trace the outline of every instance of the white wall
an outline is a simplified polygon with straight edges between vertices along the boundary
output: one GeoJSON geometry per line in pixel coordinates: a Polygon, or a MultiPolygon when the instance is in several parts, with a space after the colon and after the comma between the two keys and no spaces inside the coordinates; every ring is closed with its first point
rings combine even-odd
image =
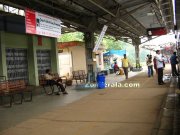
{"type": "Polygon", "coordinates": [[[69,48],[72,53],[72,62],[73,60],[72,65],[73,65],[72,70],[75,70],[73,71],[78,70],[85,70],[87,73],[86,62],[85,48],[84,44],[83,46],[77,46],[69,48]]]}
{"type": "Polygon", "coordinates": [[[67,52],[62,52],[64,53],[60,53],[58,54],[59,60],[59,70],[60,76],[67,76],[67,77],[71,76],[72,70],[72,63],[71,54],[67,52]]]}
{"type": "Polygon", "coordinates": [[[60,72],[59,70],[61,76],[72,76],[72,71],[79,70],[85,70],[86,74],[87,72],[86,63],[85,46],[83,45],[81,46],[76,46],[70,47],[63,49],[63,53],[59,53],[59,68],[60,72]]]}

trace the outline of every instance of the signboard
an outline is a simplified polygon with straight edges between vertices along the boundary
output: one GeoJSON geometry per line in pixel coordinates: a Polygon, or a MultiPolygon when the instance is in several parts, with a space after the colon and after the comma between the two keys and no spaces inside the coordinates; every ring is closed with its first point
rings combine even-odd
{"type": "Polygon", "coordinates": [[[150,36],[157,36],[166,35],[167,33],[166,28],[165,27],[162,27],[158,28],[151,28],[147,29],[147,35],[150,36]]]}
{"type": "Polygon", "coordinates": [[[26,33],[33,34],[41,35],[43,36],[54,37],[58,38],[61,34],[61,21],[58,19],[41,13],[35,12],[36,11],[26,9],[25,12],[25,19],[26,29],[26,33]]]}
{"type": "Polygon", "coordinates": [[[106,31],[108,27],[109,26],[104,25],[103,29],[102,30],[98,40],[97,41],[93,50],[93,52],[96,52],[98,50],[100,43],[101,43],[106,31]]]}

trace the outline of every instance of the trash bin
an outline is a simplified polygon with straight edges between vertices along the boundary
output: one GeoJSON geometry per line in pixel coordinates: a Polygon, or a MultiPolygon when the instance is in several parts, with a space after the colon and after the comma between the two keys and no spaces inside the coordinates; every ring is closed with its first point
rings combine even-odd
{"type": "Polygon", "coordinates": [[[114,69],[109,69],[110,74],[113,74],[114,73],[114,69]]]}
{"type": "Polygon", "coordinates": [[[104,74],[104,75],[108,75],[108,70],[103,70],[100,72],[104,74]]]}
{"type": "Polygon", "coordinates": [[[105,87],[105,75],[101,73],[97,74],[97,85],[98,89],[104,89],[105,87]]]}

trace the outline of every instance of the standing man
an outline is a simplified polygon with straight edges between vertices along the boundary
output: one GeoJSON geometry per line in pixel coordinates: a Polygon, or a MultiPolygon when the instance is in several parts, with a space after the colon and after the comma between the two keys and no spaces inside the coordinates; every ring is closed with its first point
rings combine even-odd
{"type": "Polygon", "coordinates": [[[159,85],[163,85],[164,84],[163,79],[163,70],[164,66],[163,63],[164,61],[162,55],[160,54],[160,50],[157,50],[156,53],[156,62],[158,74],[158,83],[159,85]]]}
{"type": "Polygon", "coordinates": [[[152,55],[149,55],[149,58],[147,59],[148,73],[148,77],[154,76],[153,75],[153,66],[152,55]]]}
{"type": "Polygon", "coordinates": [[[156,74],[158,74],[157,67],[156,57],[155,55],[153,61],[155,72],[156,70],[156,74]]]}
{"type": "Polygon", "coordinates": [[[129,61],[126,56],[126,54],[124,54],[124,58],[122,60],[122,65],[126,79],[128,79],[128,73],[129,61]]]}
{"type": "Polygon", "coordinates": [[[174,52],[170,59],[172,72],[172,76],[178,76],[177,70],[176,67],[177,62],[178,63],[177,59],[176,52],[174,52]]]}

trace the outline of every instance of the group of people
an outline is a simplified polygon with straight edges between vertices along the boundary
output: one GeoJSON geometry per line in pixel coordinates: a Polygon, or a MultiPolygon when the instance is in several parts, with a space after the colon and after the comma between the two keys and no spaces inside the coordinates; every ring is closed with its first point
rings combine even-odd
{"type": "MultiPolygon", "coordinates": [[[[146,62],[146,63],[148,67],[148,77],[149,77],[153,76],[154,72],[153,71],[153,66],[154,64],[154,68],[158,76],[158,84],[161,85],[166,84],[163,81],[163,69],[165,68],[165,64],[163,55],[159,52],[161,51],[159,50],[156,51],[156,57],[155,55],[153,60],[152,58],[152,55],[147,55],[146,62]]],[[[48,84],[51,85],[57,85],[58,89],[59,87],[59,92],[57,93],[59,96],[60,89],[63,93],[64,94],[68,94],[65,90],[65,89],[62,83],[62,79],[61,78],[57,78],[52,74],[50,69],[48,69],[46,70],[45,79],[46,79],[48,84]]],[[[172,76],[177,76],[179,75],[176,69],[176,64],[178,63],[177,59],[176,52],[174,52],[170,59],[172,72],[172,76]]],[[[124,53],[124,58],[122,60],[122,68],[123,68],[126,79],[128,79],[128,75],[129,61],[125,54],[124,53]]],[[[120,70],[120,69],[116,62],[114,64],[114,71],[115,73],[120,70]]]]}
{"type": "MultiPolygon", "coordinates": [[[[122,60],[122,68],[123,68],[126,79],[128,79],[128,73],[129,61],[126,55],[127,54],[124,54],[124,58],[122,60]]],[[[115,74],[117,71],[118,73],[120,69],[118,65],[117,66],[117,62],[115,62],[114,65],[114,70],[115,74]]]]}
{"type": "MultiPolygon", "coordinates": [[[[166,84],[163,81],[163,70],[165,67],[165,60],[164,56],[160,53],[160,50],[157,50],[156,53],[156,57],[155,55],[153,60],[152,57],[152,55],[147,55],[146,62],[146,63],[148,67],[148,77],[154,76],[153,75],[153,65],[158,77],[158,84],[161,85],[166,84]]],[[[172,76],[178,76],[178,74],[176,68],[176,64],[178,63],[177,59],[176,52],[174,52],[170,59],[171,66],[172,72],[172,76]]]]}

